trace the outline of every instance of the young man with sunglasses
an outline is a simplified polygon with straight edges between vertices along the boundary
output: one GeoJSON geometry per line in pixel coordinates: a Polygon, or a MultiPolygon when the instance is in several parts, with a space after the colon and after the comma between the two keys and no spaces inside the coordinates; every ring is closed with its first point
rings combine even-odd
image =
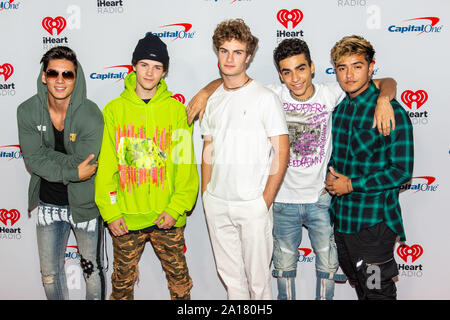
{"type": "Polygon", "coordinates": [[[171,299],[189,300],[192,283],[184,252],[185,248],[184,229],[188,212],[193,208],[198,194],[198,175],[192,139],[192,127],[187,124],[185,108],[183,104],[173,98],[164,79],[169,67],[169,57],[166,44],[156,36],[150,33],[139,40],[132,56],[133,71],[125,78],[125,88],[121,95],[107,104],[103,110],[105,126],[95,187],[97,205],[111,232],[114,250],[114,268],[112,276],[112,291],[110,300],[134,300],[134,286],[139,274],[138,265],[147,241],[150,241],[166,275],[171,299]]]}
{"type": "Polygon", "coordinates": [[[75,53],[68,47],[60,46],[51,49],[44,54],[41,60],[42,67],[37,80],[37,93],[19,106],[17,112],[19,141],[25,163],[31,174],[29,187],[28,204],[29,212],[37,206],[37,238],[43,286],[48,299],[69,300],[66,277],[64,268],[66,248],[71,229],[74,232],[81,257],[81,265],[86,283],[86,299],[104,299],[103,242],[103,223],[94,199],[94,178],[97,167],[96,159],[99,153],[103,129],[103,120],[101,112],[96,104],[86,98],[86,85],[83,71],[75,53]]]}
{"type": "MultiPolygon", "coordinates": [[[[277,278],[278,300],[293,300],[297,297],[295,283],[300,253],[298,249],[301,243],[303,226],[307,227],[311,245],[316,256],[316,299],[333,299],[334,295],[335,281],[345,281],[346,277],[336,273],[339,267],[333,233],[328,211],[331,197],[324,189],[324,182],[331,151],[331,116],[335,107],[345,95],[338,83],[321,83],[313,84],[312,80],[315,69],[308,46],[304,41],[297,38],[291,38],[283,41],[275,48],[273,58],[282,84],[268,86],[282,101],[289,131],[290,151],[290,163],[273,205],[274,221],[274,250],[273,259],[274,265],[273,276],[277,278]]],[[[375,117],[380,130],[388,128],[387,120],[383,121],[392,110],[388,101],[395,96],[395,81],[389,79],[375,80],[382,88],[383,93],[380,97],[379,115],[375,117]]],[[[191,122],[198,111],[203,112],[206,99],[221,81],[215,80],[201,91],[188,106],[188,118],[191,122]]]]}

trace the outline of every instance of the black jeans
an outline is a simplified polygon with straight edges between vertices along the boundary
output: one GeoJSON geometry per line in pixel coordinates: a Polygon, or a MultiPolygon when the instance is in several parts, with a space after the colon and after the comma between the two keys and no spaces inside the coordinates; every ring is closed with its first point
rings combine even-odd
{"type": "Polygon", "coordinates": [[[394,258],[394,247],[397,236],[383,221],[371,227],[360,230],[360,232],[353,234],[349,234],[341,233],[335,230],[335,240],[337,247],[339,263],[342,269],[347,276],[350,282],[355,288],[359,300],[396,300],[396,288],[395,283],[392,278],[398,275],[397,265],[394,258]]]}

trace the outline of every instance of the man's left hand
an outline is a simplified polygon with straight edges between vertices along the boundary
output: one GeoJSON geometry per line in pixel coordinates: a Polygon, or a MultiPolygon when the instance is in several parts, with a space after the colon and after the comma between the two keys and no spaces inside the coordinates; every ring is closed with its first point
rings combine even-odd
{"type": "Polygon", "coordinates": [[[345,194],[347,194],[353,191],[350,178],[335,171],[333,167],[329,167],[329,174],[327,174],[327,179],[325,183],[326,187],[327,190],[333,195],[341,196],[345,194]]]}
{"type": "Polygon", "coordinates": [[[153,223],[156,224],[159,229],[170,229],[176,222],[177,221],[166,212],[163,211],[160,215],[153,223]]]}

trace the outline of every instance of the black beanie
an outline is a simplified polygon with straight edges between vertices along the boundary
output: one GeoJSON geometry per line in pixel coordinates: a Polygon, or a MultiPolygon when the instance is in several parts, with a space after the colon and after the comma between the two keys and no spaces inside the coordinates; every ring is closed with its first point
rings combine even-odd
{"type": "Polygon", "coordinates": [[[133,53],[132,61],[136,62],[140,60],[147,59],[161,62],[166,69],[169,63],[169,57],[166,44],[158,37],[149,32],[145,37],[139,40],[137,45],[133,53]]]}

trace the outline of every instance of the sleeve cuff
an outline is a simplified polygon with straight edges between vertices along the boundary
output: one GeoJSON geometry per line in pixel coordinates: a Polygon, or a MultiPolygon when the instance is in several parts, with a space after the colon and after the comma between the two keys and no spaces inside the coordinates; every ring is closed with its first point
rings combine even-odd
{"type": "Polygon", "coordinates": [[[352,186],[354,192],[362,192],[363,190],[363,188],[364,182],[362,181],[363,179],[357,177],[355,178],[351,178],[351,182],[352,186]]]}
{"type": "Polygon", "coordinates": [[[68,168],[63,176],[63,182],[66,186],[69,182],[77,182],[79,181],[78,168],[68,168]]]}
{"type": "Polygon", "coordinates": [[[166,208],[165,211],[166,212],[173,218],[177,221],[180,215],[178,212],[171,208],[166,208]]]}

